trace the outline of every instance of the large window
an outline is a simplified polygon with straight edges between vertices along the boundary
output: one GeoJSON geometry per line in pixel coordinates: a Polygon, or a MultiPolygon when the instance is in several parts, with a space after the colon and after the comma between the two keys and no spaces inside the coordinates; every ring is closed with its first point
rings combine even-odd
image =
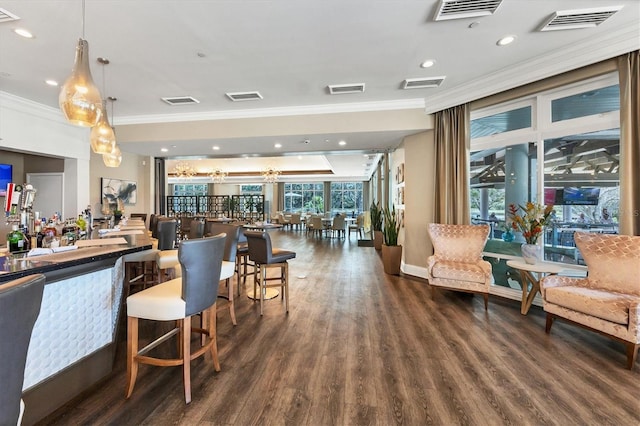
{"type": "Polygon", "coordinates": [[[530,201],[554,205],[552,225],[547,228],[542,242],[546,260],[579,265],[584,263],[573,242],[573,233],[577,231],[616,233],[619,210],[619,91],[616,74],[612,74],[534,95],[508,103],[472,112],[471,123],[470,205],[472,221],[476,223],[489,223],[493,229],[484,252],[496,253],[501,260],[493,259],[495,284],[519,289],[518,274],[514,274],[504,263],[504,259],[520,256],[519,247],[523,239],[517,232],[512,242],[504,232],[509,228],[509,219],[506,210],[510,204],[520,204],[530,201]]]}
{"type": "Polygon", "coordinates": [[[331,182],[331,210],[332,214],[341,213],[357,214],[363,211],[363,182],[331,182]]]}
{"type": "Polygon", "coordinates": [[[241,195],[262,195],[262,190],[263,188],[261,184],[242,184],[244,185],[240,185],[240,191],[241,195]]]}
{"type": "Polygon", "coordinates": [[[324,213],[324,183],[285,183],[284,188],[285,192],[284,196],[285,210],[291,212],[324,213]]]}

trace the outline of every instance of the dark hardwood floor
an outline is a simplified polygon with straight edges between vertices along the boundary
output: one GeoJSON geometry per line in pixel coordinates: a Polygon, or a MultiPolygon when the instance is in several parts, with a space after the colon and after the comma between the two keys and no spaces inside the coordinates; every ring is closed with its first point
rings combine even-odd
{"type": "Polygon", "coordinates": [[[125,345],[120,345],[114,374],[40,423],[50,425],[240,425],[263,424],[316,425],[428,425],[505,425],[640,425],[640,365],[626,371],[624,346],[597,334],[557,321],[549,336],[544,333],[544,312],[534,305],[527,316],[521,316],[519,303],[491,296],[487,313],[480,297],[439,290],[434,301],[424,280],[384,275],[380,255],[371,247],[358,247],[354,236],[349,240],[307,238],[304,232],[272,231],[273,245],[297,251],[297,258],[290,262],[290,313],[286,315],[280,298],[266,302],[264,317],[260,317],[258,305],[243,295],[236,303],[237,326],[232,326],[225,300],[218,299],[218,345],[222,371],[216,374],[208,358],[192,362],[192,404],[184,403],[180,368],[141,367],[132,398],[125,400],[125,345]]]}

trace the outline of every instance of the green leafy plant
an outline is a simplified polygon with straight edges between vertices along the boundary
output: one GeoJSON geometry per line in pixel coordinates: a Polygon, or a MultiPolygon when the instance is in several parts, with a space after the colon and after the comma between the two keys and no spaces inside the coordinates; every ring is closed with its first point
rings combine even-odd
{"type": "Polygon", "coordinates": [[[371,224],[373,231],[382,231],[383,218],[383,214],[380,208],[379,203],[372,203],[370,208],[371,224]]]}
{"type": "Polygon", "coordinates": [[[383,234],[384,238],[384,244],[388,246],[397,246],[400,225],[397,219],[396,210],[394,205],[391,210],[387,207],[383,208],[384,224],[383,234]]]}

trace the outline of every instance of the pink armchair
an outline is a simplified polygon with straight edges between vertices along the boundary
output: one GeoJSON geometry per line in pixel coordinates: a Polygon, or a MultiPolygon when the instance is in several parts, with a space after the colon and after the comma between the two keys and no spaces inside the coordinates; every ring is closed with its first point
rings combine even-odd
{"type": "Polygon", "coordinates": [[[580,251],[588,267],[588,276],[584,278],[576,278],[553,275],[545,277],[541,282],[541,291],[544,309],[547,313],[546,332],[549,333],[555,318],[561,318],[566,321],[610,337],[626,345],[627,367],[631,370],[635,363],[640,342],[640,236],[631,236],[576,232],[574,236],[577,247],[580,251]]]}
{"type": "Polygon", "coordinates": [[[490,227],[486,225],[467,225],[435,224],[428,224],[428,231],[434,247],[434,254],[428,258],[427,271],[427,279],[435,292],[435,286],[462,292],[479,293],[483,295],[485,310],[488,306],[488,294],[493,279],[491,263],[482,260],[482,253],[488,237],[490,227]]]}

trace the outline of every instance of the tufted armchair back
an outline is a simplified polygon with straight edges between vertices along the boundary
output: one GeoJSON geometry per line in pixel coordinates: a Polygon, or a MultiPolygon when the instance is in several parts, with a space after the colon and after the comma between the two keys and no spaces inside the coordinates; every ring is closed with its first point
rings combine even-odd
{"type": "Polygon", "coordinates": [[[576,232],[574,236],[575,242],[587,265],[589,273],[586,283],[588,287],[640,296],[640,236],[634,236],[605,234],[582,232],[576,232]]]}
{"type": "Polygon", "coordinates": [[[434,248],[434,255],[455,262],[474,262],[481,260],[484,247],[489,234],[490,227],[487,225],[464,225],[442,224],[432,223],[428,225],[428,229],[434,248]]]}

